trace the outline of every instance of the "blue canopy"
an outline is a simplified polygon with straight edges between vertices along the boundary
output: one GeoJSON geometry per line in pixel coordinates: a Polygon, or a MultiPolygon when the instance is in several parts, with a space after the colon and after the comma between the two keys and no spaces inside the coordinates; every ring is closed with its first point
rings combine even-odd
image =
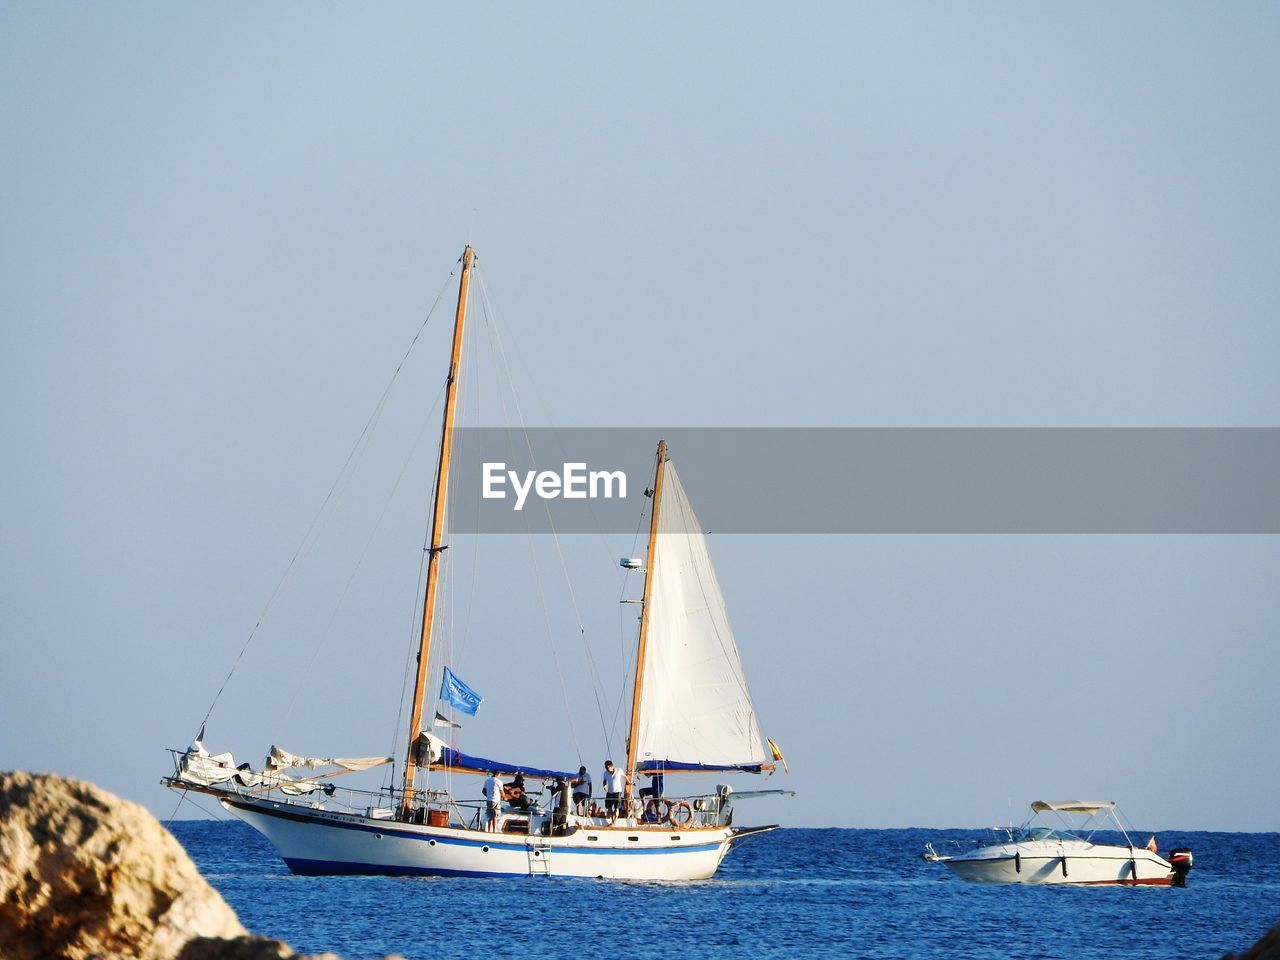
{"type": "Polygon", "coordinates": [[[544,779],[573,779],[578,774],[503,762],[465,754],[453,748],[444,747],[440,759],[432,765],[437,768],[474,773],[486,773],[495,770],[504,775],[522,774],[526,776],[544,779]]]}

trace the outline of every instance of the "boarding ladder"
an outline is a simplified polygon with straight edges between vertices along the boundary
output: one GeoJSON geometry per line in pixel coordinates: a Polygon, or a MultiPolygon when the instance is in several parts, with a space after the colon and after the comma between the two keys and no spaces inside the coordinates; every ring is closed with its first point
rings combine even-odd
{"type": "Polygon", "coordinates": [[[552,847],[549,839],[540,835],[530,835],[526,842],[529,870],[529,875],[534,876],[551,876],[551,857],[552,847]]]}

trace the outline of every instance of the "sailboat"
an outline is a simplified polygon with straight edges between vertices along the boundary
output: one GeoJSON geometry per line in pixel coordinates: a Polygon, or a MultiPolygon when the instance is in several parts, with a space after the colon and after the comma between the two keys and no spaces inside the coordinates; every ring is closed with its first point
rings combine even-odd
{"type": "MultiPolygon", "coordinates": [[[[667,773],[771,773],[784,760],[775,743],[762,737],[705,537],[664,441],[658,443],[651,487],[650,519],[625,760],[625,783],[616,802],[603,809],[591,801],[570,803],[576,773],[468,755],[430,732],[428,700],[439,676],[451,680],[446,664],[437,664],[431,655],[448,505],[449,478],[474,249],[469,244],[463,253],[435,487],[409,735],[400,787],[369,791],[339,788],[332,778],[394,762],[392,757],[301,757],[273,746],[261,771],[235,764],[231,754],[211,755],[204,746],[205,729],[186,751],[174,751],[175,771],[161,782],[173,789],[211,794],[224,809],[265,835],[294,874],[540,876],[682,881],[710,878],[736,841],[776,829],[776,824],[741,828],[732,823],[736,801],[793,790],[736,791],[723,783],[707,794],[671,798],[659,786],[667,773]],[[431,782],[435,773],[513,776],[544,783],[545,802],[508,785],[492,819],[483,801],[459,797],[431,782]],[[636,790],[640,777],[650,777],[649,790],[636,790]],[[289,772],[304,769],[330,772],[302,776],[289,772]]],[[[621,565],[633,569],[642,565],[628,558],[621,565]]]]}

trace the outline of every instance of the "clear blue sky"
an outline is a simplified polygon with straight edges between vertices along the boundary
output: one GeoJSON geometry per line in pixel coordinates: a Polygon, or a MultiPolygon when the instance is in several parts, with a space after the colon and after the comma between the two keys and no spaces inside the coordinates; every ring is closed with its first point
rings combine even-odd
{"type": "MultiPolygon", "coordinates": [[[[651,5],[647,6],[7,4],[0,6],[0,636],[0,768],[49,769],[92,779],[167,816],[163,750],[189,738],[464,242],[477,244],[492,299],[530,374],[530,419],[552,425],[1279,426],[1280,7],[1264,3],[651,5]]],[[[1104,796],[1152,827],[1280,830],[1276,752],[1280,545],[1276,537],[730,537],[711,544],[765,730],[786,746],[798,798],[767,813],[792,825],[988,825],[1036,797],[1104,796]]],[[[430,469],[427,439],[387,499],[438,388],[446,330],[433,324],[406,370],[363,468],[277,605],[214,717],[209,744],[256,760],[272,741],[300,753],[374,754],[390,749],[430,469]]],[[[528,570],[526,545],[493,541],[481,566],[467,677],[491,699],[467,746],[570,763],[558,681],[530,683],[509,638],[539,635],[541,614],[504,591],[528,570]]],[[[618,656],[617,572],[607,567],[629,544],[580,539],[566,553],[590,641],[618,656]]],[[[586,762],[602,760],[587,701],[574,705],[586,762]]]]}

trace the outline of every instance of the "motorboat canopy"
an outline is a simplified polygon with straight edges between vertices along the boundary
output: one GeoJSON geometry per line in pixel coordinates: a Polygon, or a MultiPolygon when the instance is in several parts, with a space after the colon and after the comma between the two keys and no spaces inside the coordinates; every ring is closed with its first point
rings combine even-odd
{"type": "Polygon", "coordinates": [[[1116,803],[1112,801],[1075,801],[1035,801],[1030,805],[1033,812],[1065,812],[1085,814],[1091,816],[1101,810],[1110,811],[1116,809],[1116,803]]]}
{"type": "Polygon", "coordinates": [[[1088,842],[1098,830],[1113,827],[1124,836],[1126,844],[1132,844],[1129,835],[1130,829],[1121,817],[1117,804],[1113,801],[1079,800],[1062,801],[1035,801],[1030,806],[1031,814],[1021,828],[1021,833],[1034,839],[1056,839],[1072,837],[1088,842]],[[1038,825],[1039,815],[1052,813],[1057,815],[1057,829],[1047,829],[1042,820],[1038,825]]]}

